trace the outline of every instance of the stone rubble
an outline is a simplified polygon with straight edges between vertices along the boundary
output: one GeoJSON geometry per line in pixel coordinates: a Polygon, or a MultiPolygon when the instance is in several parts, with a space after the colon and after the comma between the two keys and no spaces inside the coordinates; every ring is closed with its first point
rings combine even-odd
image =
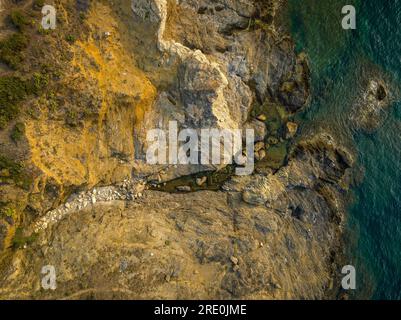
{"type": "Polygon", "coordinates": [[[134,180],[126,179],[115,186],[108,186],[95,188],[91,190],[72,195],[63,206],[62,205],[56,209],[50,211],[36,221],[33,228],[34,233],[38,233],[48,228],[49,226],[58,222],[68,215],[86,208],[90,205],[94,205],[98,202],[125,201],[133,201],[143,196],[142,192],[146,187],[146,182],[143,180],[134,180]]]}

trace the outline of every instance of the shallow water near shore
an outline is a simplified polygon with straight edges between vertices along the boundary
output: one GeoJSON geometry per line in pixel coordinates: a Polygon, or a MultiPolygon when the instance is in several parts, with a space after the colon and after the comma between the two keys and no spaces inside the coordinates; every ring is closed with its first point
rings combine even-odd
{"type": "Polygon", "coordinates": [[[310,108],[302,115],[305,130],[316,125],[326,125],[352,138],[358,154],[358,164],[364,168],[364,179],[354,190],[354,201],[349,209],[347,226],[356,242],[350,242],[349,264],[355,265],[357,272],[357,289],[351,298],[401,299],[401,130],[401,101],[398,93],[401,87],[401,1],[395,0],[332,0],[328,1],[308,0],[289,0],[287,12],[290,30],[296,42],[297,49],[306,51],[310,60],[312,72],[312,99],[310,108]],[[366,134],[355,131],[351,126],[348,119],[353,105],[363,87],[363,81],[376,76],[385,79],[393,93],[393,100],[388,117],[382,127],[372,134],[366,134]],[[342,7],[349,4],[356,7],[357,30],[343,30],[341,26],[342,15],[341,11],[342,7]]]}

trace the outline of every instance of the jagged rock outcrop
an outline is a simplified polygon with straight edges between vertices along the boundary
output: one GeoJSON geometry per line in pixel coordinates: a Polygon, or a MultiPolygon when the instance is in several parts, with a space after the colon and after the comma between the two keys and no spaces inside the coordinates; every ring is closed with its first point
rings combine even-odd
{"type": "Polygon", "coordinates": [[[247,119],[253,98],[257,98],[262,102],[268,98],[281,100],[293,112],[306,105],[309,94],[309,73],[305,56],[296,57],[291,40],[277,33],[273,23],[262,22],[260,2],[224,1],[217,3],[210,1],[188,1],[172,7],[171,16],[167,17],[168,1],[164,0],[143,1],[132,2],[133,12],[142,19],[158,25],[157,34],[158,48],[169,56],[166,61],[178,59],[177,87],[169,89],[178,91],[182,106],[190,124],[204,124],[199,121],[208,121],[203,125],[215,125],[240,128],[247,119]]]}
{"type": "MultiPolygon", "coordinates": [[[[163,83],[163,90],[159,93],[153,108],[154,112],[150,112],[145,115],[142,127],[137,132],[136,145],[139,150],[146,149],[145,132],[148,127],[167,129],[169,121],[177,121],[180,128],[256,128],[256,141],[263,141],[267,133],[265,124],[256,122],[250,115],[254,106],[267,102],[282,104],[289,114],[296,112],[306,105],[309,97],[309,70],[305,55],[296,56],[292,40],[276,31],[274,15],[281,2],[277,1],[266,2],[230,1],[221,1],[217,3],[213,1],[190,1],[175,3],[164,0],[132,1],[131,7],[137,24],[151,25],[158,50],[162,52],[161,67],[169,70],[170,80],[168,84],[163,83]]],[[[179,174],[188,174],[206,169],[192,167],[179,174]]],[[[138,158],[144,158],[143,154],[138,158]]]]}

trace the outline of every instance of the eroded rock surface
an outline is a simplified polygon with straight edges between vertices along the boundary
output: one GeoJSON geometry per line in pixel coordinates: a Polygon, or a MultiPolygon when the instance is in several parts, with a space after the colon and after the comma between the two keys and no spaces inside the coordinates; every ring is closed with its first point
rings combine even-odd
{"type": "Polygon", "coordinates": [[[8,298],[91,298],[212,299],[321,298],[332,285],[333,275],[336,271],[335,257],[339,252],[344,206],[340,194],[347,191],[346,177],[353,163],[352,157],[339,147],[327,144],[331,137],[327,135],[311,137],[312,142],[302,142],[294,152],[288,166],[273,174],[234,178],[228,182],[224,192],[205,191],[182,194],[171,194],[154,191],[144,191],[143,196],[131,201],[96,202],[82,210],[75,211],[40,234],[35,243],[22,250],[17,251],[7,268],[3,269],[1,295],[8,298]],[[40,286],[40,271],[43,265],[53,265],[57,273],[57,291],[43,291],[40,286]]]}

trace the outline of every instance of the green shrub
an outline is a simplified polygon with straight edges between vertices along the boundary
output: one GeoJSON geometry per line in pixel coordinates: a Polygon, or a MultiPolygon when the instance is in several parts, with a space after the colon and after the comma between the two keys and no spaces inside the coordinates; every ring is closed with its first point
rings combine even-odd
{"type": "MultiPolygon", "coordinates": [[[[4,156],[0,155],[0,171],[2,171],[7,170],[8,174],[8,175],[16,177],[20,176],[22,171],[23,170],[21,165],[8,158],[4,156]]],[[[1,174],[0,172],[0,176],[1,178],[1,174]]]]}
{"type": "Polygon", "coordinates": [[[12,160],[4,156],[0,155],[0,183],[5,182],[2,180],[8,181],[10,178],[17,185],[24,189],[28,190],[32,182],[32,179],[26,172],[23,165],[12,160]]]}
{"type": "Polygon", "coordinates": [[[11,219],[16,220],[16,210],[14,208],[7,206],[4,208],[2,208],[1,212],[1,216],[6,217],[13,218],[11,219]]]}
{"type": "Polygon", "coordinates": [[[17,77],[8,76],[0,77],[0,129],[4,129],[10,121],[16,118],[20,112],[20,104],[27,96],[32,94],[39,95],[48,84],[50,79],[49,75],[44,73],[35,73],[31,78],[25,81],[17,77]]]}
{"type": "Polygon", "coordinates": [[[21,140],[25,133],[25,129],[24,124],[19,122],[14,127],[11,133],[10,138],[15,142],[17,142],[21,140]]]}
{"type": "Polygon", "coordinates": [[[41,35],[46,35],[51,33],[51,29],[44,29],[42,25],[39,25],[38,29],[38,33],[41,35]]]}
{"type": "Polygon", "coordinates": [[[16,118],[19,113],[19,104],[27,95],[25,82],[20,79],[16,77],[6,77],[1,77],[0,80],[0,129],[4,128],[10,120],[16,118]]]}
{"type": "Polygon", "coordinates": [[[49,75],[44,73],[34,73],[29,84],[30,84],[28,88],[29,93],[32,93],[37,95],[48,85],[49,81],[49,75]]]}
{"type": "Polygon", "coordinates": [[[20,33],[14,33],[2,41],[0,41],[0,60],[8,65],[14,69],[18,69],[19,65],[23,60],[23,50],[27,48],[28,43],[28,39],[24,34],[20,33]]]}
{"type": "Polygon", "coordinates": [[[65,36],[66,41],[70,43],[71,44],[73,44],[74,43],[76,39],[74,35],[68,34],[70,35],[66,35],[66,38],[65,36]]]}
{"type": "Polygon", "coordinates": [[[45,1],[43,0],[35,0],[33,4],[33,7],[36,9],[40,9],[45,5],[45,1]]]}
{"type": "Polygon", "coordinates": [[[11,14],[10,16],[12,24],[18,29],[21,30],[23,30],[25,26],[29,25],[30,22],[27,16],[22,12],[18,10],[14,10],[11,14]]]}
{"type": "Polygon", "coordinates": [[[27,244],[30,244],[34,242],[37,238],[37,234],[32,234],[32,235],[27,237],[23,235],[23,229],[21,228],[17,228],[17,229],[14,236],[12,244],[13,244],[13,248],[16,249],[23,247],[27,244]]]}

